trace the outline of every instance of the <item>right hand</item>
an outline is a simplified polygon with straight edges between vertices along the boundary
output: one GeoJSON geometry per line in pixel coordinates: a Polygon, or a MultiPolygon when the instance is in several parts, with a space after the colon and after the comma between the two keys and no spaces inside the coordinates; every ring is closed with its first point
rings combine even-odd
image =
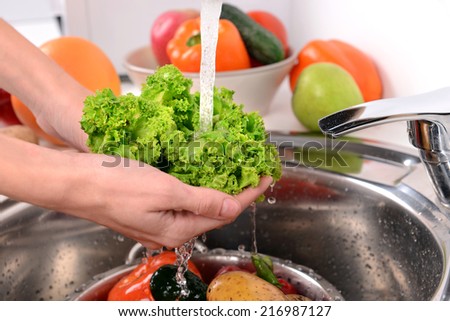
{"type": "Polygon", "coordinates": [[[227,224],[231,222],[266,190],[272,181],[270,177],[262,178],[259,186],[255,188],[250,188],[235,196],[231,196],[222,192],[208,188],[190,186],[180,181],[174,177],[146,164],[121,158],[114,158],[121,161],[114,167],[108,167],[104,164],[111,164],[113,157],[104,155],[76,153],[72,155],[71,166],[76,178],[73,183],[60,198],[62,200],[57,209],[104,225],[122,234],[139,242],[147,248],[156,249],[165,246],[169,248],[177,247],[194,237],[227,224]]]}

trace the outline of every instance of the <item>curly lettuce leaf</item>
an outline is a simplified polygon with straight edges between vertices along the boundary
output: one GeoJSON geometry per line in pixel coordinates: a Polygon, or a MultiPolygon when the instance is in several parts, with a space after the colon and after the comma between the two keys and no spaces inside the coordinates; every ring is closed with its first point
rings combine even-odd
{"type": "Polygon", "coordinates": [[[141,96],[129,95],[116,96],[107,88],[86,98],[81,125],[88,136],[87,144],[92,152],[116,155],[142,161],[158,168],[193,186],[202,186],[217,189],[230,194],[236,194],[250,186],[257,186],[261,176],[271,176],[277,181],[281,176],[281,164],[275,146],[266,143],[266,134],[263,119],[258,113],[243,113],[243,106],[232,101],[234,92],[225,88],[215,89],[214,96],[213,130],[199,134],[199,92],[191,93],[192,81],[185,77],[174,65],[166,65],[158,69],[154,74],[149,76],[142,87],[141,96]]]}

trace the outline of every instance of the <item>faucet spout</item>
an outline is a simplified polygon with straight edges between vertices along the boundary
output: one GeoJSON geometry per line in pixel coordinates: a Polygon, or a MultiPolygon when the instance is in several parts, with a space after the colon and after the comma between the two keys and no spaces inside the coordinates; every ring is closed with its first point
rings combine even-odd
{"type": "Polygon", "coordinates": [[[397,98],[383,99],[365,103],[345,109],[327,116],[319,120],[319,126],[324,133],[335,137],[369,127],[391,122],[399,121],[420,120],[438,121],[441,116],[450,115],[450,86],[427,93],[411,96],[397,98]]]}
{"type": "Polygon", "coordinates": [[[366,113],[367,105],[358,105],[351,108],[346,109],[327,116],[319,120],[319,126],[323,133],[335,138],[349,133],[373,126],[381,124],[387,118],[382,115],[367,117],[366,113]]]}
{"type": "Polygon", "coordinates": [[[369,127],[397,121],[407,121],[409,138],[412,145],[419,149],[419,155],[428,173],[437,194],[442,204],[450,208],[450,86],[427,93],[412,96],[378,100],[351,107],[327,116],[319,120],[319,126],[324,133],[333,137],[337,137],[369,127]]]}

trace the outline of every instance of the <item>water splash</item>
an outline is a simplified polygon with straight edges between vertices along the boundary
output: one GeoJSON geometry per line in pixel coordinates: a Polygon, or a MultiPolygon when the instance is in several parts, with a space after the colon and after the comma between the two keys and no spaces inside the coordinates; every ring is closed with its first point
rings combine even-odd
{"type": "Polygon", "coordinates": [[[176,275],[176,280],[179,285],[181,289],[180,293],[180,297],[185,297],[189,295],[189,290],[187,286],[187,282],[184,275],[188,268],[188,262],[192,255],[195,246],[196,238],[192,238],[192,239],[185,243],[181,246],[175,249],[177,259],[175,263],[178,267],[176,275]]]}

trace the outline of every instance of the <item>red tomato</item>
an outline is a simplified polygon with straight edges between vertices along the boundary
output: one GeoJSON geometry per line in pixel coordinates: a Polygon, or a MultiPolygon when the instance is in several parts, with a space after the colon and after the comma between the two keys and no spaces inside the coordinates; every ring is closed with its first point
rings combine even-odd
{"type": "Polygon", "coordinates": [[[4,90],[0,88],[0,127],[4,126],[21,124],[14,111],[11,102],[11,97],[9,93],[4,90]]]}
{"type": "MultiPolygon", "coordinates": [[[[108,301],[154,301],[153,297],[150,290],[150,279],[154,272],[164,265],[169,264],[174,264],[176,261],[176,254],[172,251],[165,251],[157,255],[143,260],[143,262],[136,267],[132,272],[123,278],[117,283],[114,286],[110,291],[108,295],[108,301]]],[[[188,269],[201,278],[200,273],[195,265],[190,260],[188,263],[188,269]]]]}
{"type": "Polygon", "coordinates": [[[281,288],[282,292],[285,294],[298,294],[298,292],[296,288],[289,282],[281,278],[278,278],[278,280],[282,287],[281,288]]]}
{"type": "Polygon", "coordinates": [[[259,24],[271,32],[279,39],[283,46],[285,53],[285,57],[289,56],[289,51],[288,36],[286,28],[282,21],[272,13],[260,10],[251,11],[247,12],[248,17],[249,16],[259,24]]]}

